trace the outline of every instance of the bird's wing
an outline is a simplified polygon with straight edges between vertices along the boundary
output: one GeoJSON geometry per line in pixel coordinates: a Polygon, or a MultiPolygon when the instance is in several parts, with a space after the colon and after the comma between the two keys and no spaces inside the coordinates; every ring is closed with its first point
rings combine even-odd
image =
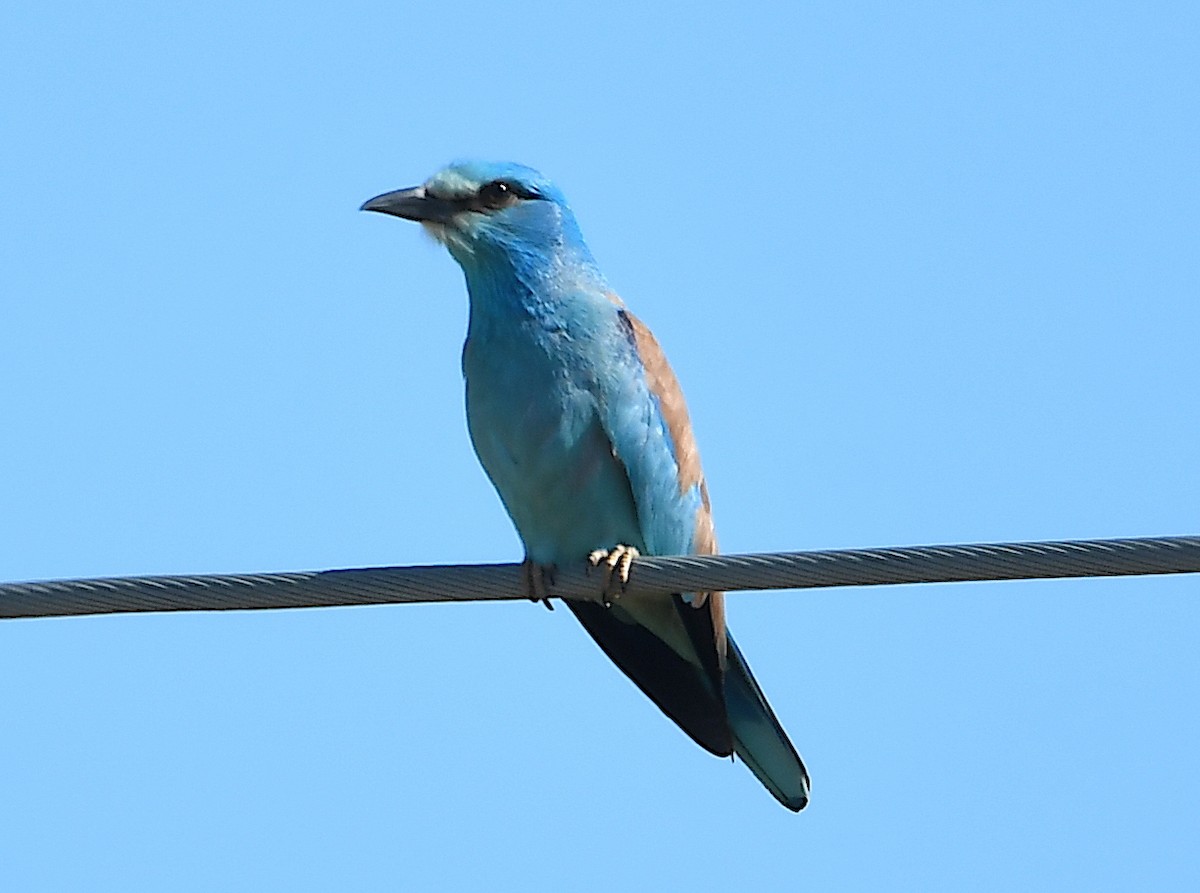
{"type": "MultiPolygon", "coordinates": [[[[681,553],[714,554],[717,550],[709,502],[696,445],[680,387],[650,329],[622,308],[619,314],[631,337],[650,397],[649,410],[630,399],[620,405],[622,415],[609,430],[615,454],[626,466],[647,544],[681,553]]],[[[809,777],[802,761],[765,698],[741,652],[725,628],[722,592],[699,596],[673,596],[674,609],[721,700],[719,711],[706,713],[709,722],[718,715],[731,736],[733,748],[765,786],[789,809],[800,810],[808,803],[809,777]]]]}
{"type": "Polygon", "coordinates": [[[603,383],[602,423],[615,455],[627,470],[645,545],[650,554],[714,554],[717,548],[709,501],[698,451],[681,388],[656,339],[642,322],[623,308],[617,308],[617,318],[629,349],[626,367],[603,383]]]}
{"type": "MultiPolygon", "coordinates": [[[[601,385],[601,422],[615,456],[626,471],[644,545],[649,554],[713,554],[717,548],[699,456],[680,387],[659,346],[647,327],[614,300],[625,345],[601,385]]],[[[610,609],[587,603],[570,603],[571,609],[608,656],[670,717],[703,747],[718,755],[730,754],[733,744],[722,693],[726,636],[721,593],[675,595],[669,600],[619,602],[610,609]]]]}

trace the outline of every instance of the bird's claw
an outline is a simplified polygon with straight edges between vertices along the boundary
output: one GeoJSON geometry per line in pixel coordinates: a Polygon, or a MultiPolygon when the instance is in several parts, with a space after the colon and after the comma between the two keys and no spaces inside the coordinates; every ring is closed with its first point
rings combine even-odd
{"type": "Polygon", "coordinates": [[[549,611],[554,609],[550,599],[549,587],[554,585],[556,569],[553,564],[542,565],[534,562],[527,557],[522,564],[522,571],[523,583],[526,596],[533,602],[541,602],[549,611]]]}
{"type": "Polygon", "coordinates": [[[605,567],[605,581],[601,591],[601,599],[605,607],[611,607],[613,601],[626,591],[633,561],[641,554],[635,547],[618,544],[611,549],[597,549],[588,555],[589,568],[598,567],[603,563],[605,567]]]}

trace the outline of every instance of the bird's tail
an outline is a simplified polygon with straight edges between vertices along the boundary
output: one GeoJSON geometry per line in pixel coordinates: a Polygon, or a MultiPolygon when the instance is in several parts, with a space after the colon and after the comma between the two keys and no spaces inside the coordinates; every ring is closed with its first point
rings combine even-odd
{"type": "Polygon", "coordinates": [[[786,807],[794,811],[801,811],[809,801],[810,780],[804,764],[775,715],[733,638],[728,637],[727,662],[724,682],[726,710],[734,740],[735,751],[765,787],[786,807]]]}

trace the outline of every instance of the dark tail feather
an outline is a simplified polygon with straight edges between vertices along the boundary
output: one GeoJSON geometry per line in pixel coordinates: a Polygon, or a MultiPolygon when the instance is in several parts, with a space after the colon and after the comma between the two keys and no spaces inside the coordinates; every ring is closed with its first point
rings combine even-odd
{"type": "Polygon", "coordinates": [[[657,706],[700,746],[718,756],[728,756],[734,751],[731,730],[726,720],[719,693],[702,670],[683,659],[648,629],[630,619],[622,621],[623,611],[618,605],[608,609],[594,602],[566,600],[567,605],[604,652],[657,706]]]}
{"type": "Polygon", "coordinates": [[[798,812],[806,806],[809,800],[810,780],[804,764],[765,698],[733,638],[729,636],[725,682],[725,701],[736,753],[760,781],[785,807],[798,812]]]}

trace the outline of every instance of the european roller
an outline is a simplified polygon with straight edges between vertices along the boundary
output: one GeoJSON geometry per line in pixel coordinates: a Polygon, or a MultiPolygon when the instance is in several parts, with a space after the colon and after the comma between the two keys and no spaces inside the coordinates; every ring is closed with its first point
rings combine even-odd
{"type": "Polygon", "coordinates": [[[376,196],[361,207],[418,222],[446,247],[464,272],[470,302],[468,332],[462,356],[469,432],[477,455],[523,540],[530,594],[545,598],[554,567],[589,560],[607,575],[602,599],[566,603],[598,645],[657,706],[700,746],[720,757],[736,753],[783,806],[798,812],[808,803],[810,782],[802,761],[765,698],[725,623],[722,592],[648,596],[621,589],[636,555],[715,554],[717,547],[708,494],[682,391],[656,339],[610,287],[584,241],[564,195],[538,171],[513,163],[457,162],[436,173],[422,185],[376,196]]]}

